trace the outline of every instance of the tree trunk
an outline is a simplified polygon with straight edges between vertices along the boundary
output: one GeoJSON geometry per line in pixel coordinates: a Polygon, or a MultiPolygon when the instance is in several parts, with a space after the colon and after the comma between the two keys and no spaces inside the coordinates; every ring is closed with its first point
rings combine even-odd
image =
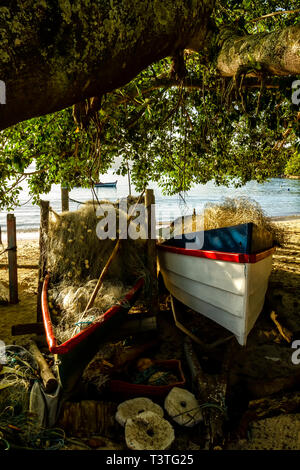
{"type": "Polygon", "coordinates": [[[6,85],[6,104],[0,107],[0,129],[4,128],[26,119],[60,110],[90,97],[102,95],[126,84],[151,63],[173,54],[176,50],[203,44],[210,29],[210,16],[215,0],[193,0],[193,8],[184,0],[166,0],[162,2],[155,0],[126,0],[115,2],[108,0],[91,0],[61,1],[45,0],[39,2],[27,0],[25,9],[23,0],[17,0],[8,7],[0,7],[1,50],[0,55],[0,78],[6,85]]]}

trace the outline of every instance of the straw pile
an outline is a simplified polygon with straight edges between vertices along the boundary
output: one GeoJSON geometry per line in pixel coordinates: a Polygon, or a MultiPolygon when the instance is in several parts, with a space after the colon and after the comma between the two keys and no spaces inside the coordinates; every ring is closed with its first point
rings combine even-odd
{"type": "MultiPolygon", "coordinates": [[[[60,215],[52,212],[49,225],[48,256],[48,269],[54,282],[63,281],[75,283],[98,278],[112,251],[116,242],[111,239],[100,240],[97,235],[96,230],[97,225],[104,217],[97,217],[96,211],[99,206],[95,203],[88,202],[84,204],[76,211],[65,212],[60,215]]],[[[145,240],[141,239],[135,240],[128,239],[121,242],[117,258],[113,261],[107,274],[107,279],[116,279],[135,280],[145,270],[144,255],[145,240]]],[[[119,210],[115,202],[116,218],[116,237],[119,236],[118,224],[121,216],[128,220],[127,214],[119,210]]],[[[100,204],[113,204],[107,201],[101,201],[100,204]]]]}
{"type": "MultiPolygon", "coordinates": [[[[98,203],[88,202],[81,206],[79,210],[60,214],[52,213],[49,224],[48,241],[47,268],[51,277],[51,289],[49,289],[49,305],[52,310],[52,318],[56,318],[55,334],[58,341],[63,342],[75,335],[82,329],[87,327],[109,308],[119,302],[137,280],[141,277],[147,277],[147,271],[145,267],[146,252],[145,247],[146,241],[143,237],[135,240],[129,238],[122,240],[116,257],[111,263],[104,282],[98,294],[93,307],[84,315],[84,311],[94,289],[98,279],[114,248],[116,241],[109,238],[100,241],[97,235],[97,224],[104,218],[97,216],[98,203]]],[[[127,213],[120,210],[117,201],[114,205],[116,216],[116,238],[119,238],[119,220],[123,216],[123,222],[128,223],[127,213]]],[[[138,233],[139,228],[131,219],[130,223],[138,233]]],[[[101,200],[100,204],[111,204],[113,203],[101,200]]],[[[134,201],[130,199],[126,203],[132,205],[134,201]]]]}
{"type": "Polygon", "coordinates": [[[119,303],[124,297],[130,288],[119,281],[111,282],[105,281],[101,287],[93,307],[85,312],[85,308],[96,285],[97,279],[89,281],[79,287],[74,285],[64,287],[60,284],[49,290],[49,304],[50,308],[54,306],[59,308],[60,312],[59,317],[57,311],[53,307],[52,314],[52,318],[57,320],[57,324],[54,324],[55,337],[59,343],[63,343],[91,324],[96,321],[101,321],[100,316],[104,313],[111,307],[119,303]]]}
{"type": "Polygon", "coordinates": [[[219,203],[209,203],[205,205],[204,212],[195,216],[189,216],[184,218],[182,225],[178,219],[171,225],[172,235],[178,235],[182,233],[190,233],[196,230],[207,230],[237,225],[251,222],[262,231],[269,233],[273,237],[274,243],[279,245],[283,243],[284,238],[282,230],[272,222],[270,218],[263,211],[259,203],[245,196],[234,198],[225,198],[223,202],[219,203]]]}

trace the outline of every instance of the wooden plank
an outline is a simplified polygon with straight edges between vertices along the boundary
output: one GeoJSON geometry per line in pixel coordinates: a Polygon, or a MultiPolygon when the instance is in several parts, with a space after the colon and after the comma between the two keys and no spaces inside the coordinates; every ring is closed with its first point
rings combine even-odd
{"type": "Polygon", "coordinates": [[[37,321],[38,323],[42,321],[41,296],[44,278],[46,273],[47,255],[47,241],[49,222],[49,201],[41,201],[40,206],[41,215],[40,226],[40,236],[39,240],[40,256],[39,262],[38,285],[37,310],[37,321]]]}
{"type": "Polygon", "coordinates": [[[12,326],[11,332],[12,336],[17,336],[27,334],[35,334],[39,335],[44,333],[44,326],[42,322],[40,323],[35,323],[17,324],[12,326]]]}
{"type": "MultiPolygon", "coordinates": [[[[20,264],[22,265],[17,264],[17,268],[20,269],[37,269],[40,267],[37,265],[24,265],[20,264]]],[[[4,263],[5,264],[0,264],[0,269],[6,269],[8,268],[8,264],[4,263]]]]}
{"type": "Polygon", "coordinates": [[[148,308],[153,315],[157,314],[159,309],[158,298],[157,264],[156,237],[156,228],[155,205],[155,198],[153,189],[147,189],[145,193],[145,204],[146,226],[148,231],[147,250],[147,267],[149,271],[150,277],[150,290],[148,308]]]}
{"type": "Polygon", "coordinates": [[[16,229],[16,220],[14,214],[7,214],[7,230],[8,252],[8,256],[9,278],[9,298],[11,304],[15,304],[19,302],[18,295],[18,287],[17,264],[17,252],[16,229]]]}
{"type": "Polygon", "coordinates": [[[63,187],[61,187],[61,202],[62,212],[67,211],[69,211],[69,192],[67,188],[63,187]]]}

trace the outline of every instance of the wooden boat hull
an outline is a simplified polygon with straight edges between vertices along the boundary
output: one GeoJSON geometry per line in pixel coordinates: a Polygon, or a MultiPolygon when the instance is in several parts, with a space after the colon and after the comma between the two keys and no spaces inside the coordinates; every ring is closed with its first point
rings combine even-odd
{"type": "Polygon", "coordinates": [[[48,302],[47,295],[49,280],[49,276],[46,276],[43,286],[42,295],[42,310],[43,320],[49,351],[55,354],[56,358],[58,377],[65,396],[70,395],[76,384],[81,376],[84,369],[98,351],[102,341],[108,337],[110,333],[122,323],[127,317],[128,311],[134,303],[142,289],[144,283],[144,279],[139,279],[133,287],[119,304],[112,307],[91,325],[64,343],[58,345],[54,334],[48,302]]]}
{"type": "Polygon", "coordinates": [[[169,245],[166,243],[158,246],[158,253],[159,265],[166,287],[173,296],[187,306],[209,318],[230,331],[235,335],[239,344],[245,345],[249,333],[253,327],[263,307],[265,296],[272,267],[272,258],[273,248],[255,254],[235,253],[207,250],[192,250],[169,245]]]}

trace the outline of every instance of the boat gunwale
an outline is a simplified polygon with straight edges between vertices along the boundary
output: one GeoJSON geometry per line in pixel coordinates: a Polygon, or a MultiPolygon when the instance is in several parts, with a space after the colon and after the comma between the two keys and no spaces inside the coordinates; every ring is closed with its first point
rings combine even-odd
{"type": "Polygon", "coordinates": [[[196,257],[209,259],[217,261],[233,262],[246,264],[251,263],[255,263],[260,261],[272,255],[275,251],[275,247],[270,248],[261,252],[253,254],[237,253],[224,252],[220,251],[206,250],[198,250],[183,248],[176,247],[165,244],[157,244],[157,248],[160,250],[180,255],[196,257]]]}
{"type": "Polygon", "coordinates": [[[114,315],[127,305],[136,293],[141,289],[145,282],[145,278],[140,278],[131,289],[123,298],[118,305],[114,305],[101,315],[89,326],[65,342],[59,345],[58,344],[53,330],[51,317],[48,304],[48,297],[47,297],[50,278],[49,274],[47,274],[43,283],[42,294],[42,313],[47,342],[49,347],[49,351],[54,354],[65,354],[73,350],[81,341],[89,336],[105,322],[112,318],[114,315]]]}

